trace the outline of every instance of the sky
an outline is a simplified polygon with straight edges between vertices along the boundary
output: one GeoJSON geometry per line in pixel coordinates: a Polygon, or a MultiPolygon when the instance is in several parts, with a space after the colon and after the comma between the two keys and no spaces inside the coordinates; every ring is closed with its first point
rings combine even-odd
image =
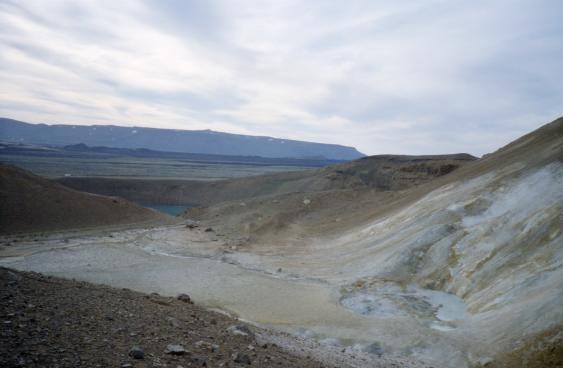
{"type": "Polygon", "coordinates": [[[300,0],[254,1],[170,0],[22,1],[0,0],[0,116],[36,123],[107,124],[183,129],[202,129],[349,145],[366,154],[419,154],[468,152],[479,156],[492,151],[563,114],[563,0],[434,0],[356,1],[300,0]]]}

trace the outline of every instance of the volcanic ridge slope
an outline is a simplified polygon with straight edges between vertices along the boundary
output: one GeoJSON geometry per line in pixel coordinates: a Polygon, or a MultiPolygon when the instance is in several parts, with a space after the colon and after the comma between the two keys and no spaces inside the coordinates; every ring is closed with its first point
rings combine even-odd
{"type": "MultiPolygon", "coordinates": [[[[337,179],[346,169],[326,168],[316,172],[315,179],[308,178],[307,189],[288,191],[278,188],[267,193],[255,191],[255,198],[221,203],[204,208],[188,210],[183,216],[200,222],[228,239],[237,252],[230,258],[250,267],[261,267],[273,273],[282,270],[286,274],[330,283],[340,290],[340,303],[352,311],[371,318],[379,323],[383,350],[410,349],[415,344],[420,352],[439,361],[449,361],[453,366],[476,365],[506,366],[518,362],[525,366],[539,366],[535,362],[554,367],[563,362],[561,349],[563,322],[563,153],[563,117],[478,160],[469,162],[452,172],[414,183],[398,179],[396,169],[389,182],[378,175],[361,174],[344,180],[337,179]],[[335,180],[317,179],[323,170],[338,174],[335,180]],[[439,345],[444,337],[456,348],[440,350],[439,345]],[[394,332],[402,326],[413,333],[409,336],[398,336],[394,332]],[[420,334],[415,331],[422,326],[430,327],[420,334]],[[342,189],[346,181],[353,189],[342,189]]],[[[379,159],[367,158],[352,164],[379,159]]]]}
{"type": "Polygon", "coordinates": [[[0,165],[0,233],[38,232],[107,226],[139,224],[144,225],[162,223],[170,223],[172,218],[146,208],[139,206],[121,198],[109,197],[77,191],[13,166],[5,165],[0,165]]]}

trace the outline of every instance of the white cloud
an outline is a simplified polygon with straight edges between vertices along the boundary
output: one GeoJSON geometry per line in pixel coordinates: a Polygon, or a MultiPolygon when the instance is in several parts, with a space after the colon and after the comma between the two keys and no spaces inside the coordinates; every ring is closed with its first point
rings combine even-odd
{"type": "Polygon", "coordinates": [[[30,121],[80,124],[109,123],[189,129],[214,129],[246,134],[265,135],[352,145],[367,153],[437,153],[466,151],[477,154],[485,153],[561,114],[563,103],[563,76],[557,61],[563,56],[563,34],[558,17],[563,8],[558,1],[443,1],[411,2],[358,1],[342,2],[312,1],[101,1],[36,1],[21,3],[6,1],[0,4],[0,115],[30,121]]]}

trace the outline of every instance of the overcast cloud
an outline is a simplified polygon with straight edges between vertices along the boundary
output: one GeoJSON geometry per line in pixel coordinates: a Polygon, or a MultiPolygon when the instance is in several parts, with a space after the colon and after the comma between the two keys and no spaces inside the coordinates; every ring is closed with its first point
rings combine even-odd
{"type": "Polygon", "coordinates": [[[0,115],[35,123],[110,124],[189,129],[205,129],[351,145],[367,154],[390,153],[412,154],[466,152],[480,155],[496,149],[515,138],[563,114],[563,1],[556,0],[300,1],[189,1],[185,0],[119,1],[0,0],[0,115]]]}

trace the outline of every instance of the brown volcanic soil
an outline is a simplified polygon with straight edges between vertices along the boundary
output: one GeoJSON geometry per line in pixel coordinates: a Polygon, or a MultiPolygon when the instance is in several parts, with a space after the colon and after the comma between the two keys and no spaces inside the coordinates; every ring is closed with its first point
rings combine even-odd
{"type": "Polygon", "coordinates": [[[125,289],[118,289],[43,276],[35,273],[24,273],[0,268],[0,315],[2,319],[2,328],[0,334],[0,367],[128,367],[176,367],[240,367],[244,366],[261,367],[323,367],[321,363],[308,358],[295,356],[272,344],[258,344],[253,332],[260,333],[259,329],[245,325],[229,317],[174,298],[143,294],[125,289]],[[167,354],[165,350],[169,344],[180,344],[187,352],[182,355],[167,354]],[[140,346],[144,352],[144,359],[134,359],[127,354],[135,346],[140,346]],[[250,335],[244,336],[228,330],[232,326],[244,326],[241,330],[250,329],[250,335]]]}
{"type": "Polygon", "coordinates": [[[487,365],[488,368],[514,368],[518,367],[535,368],[559,368],[563,367],[563,336],[561,332],[563,329],[563,325],[558,325],[551,329],[543,332],[529,339],[525,340],[521,346],[513,351],[501,354],[492,362],[487,365]]]}
{"type": "Polygon", "coordinates": [[[0,233],[33,232],[95,227],[112,225],[162,223],[170,222],[172,219],[155,211],[141,207],[123,199],[106,197],[77,191],[35,175],[14,166],[0,165],[0,233]]]}

